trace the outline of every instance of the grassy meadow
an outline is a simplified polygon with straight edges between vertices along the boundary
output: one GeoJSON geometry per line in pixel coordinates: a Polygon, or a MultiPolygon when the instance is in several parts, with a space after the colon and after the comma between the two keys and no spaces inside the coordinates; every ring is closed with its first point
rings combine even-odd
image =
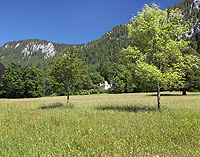
{"type": "Polygon", "coordinates": [[[157,99],[155,93],[114,94],[87,95],[81,96],[70,96],[71,105],[66,107],[66,97],[48,97],[29,99],[0,99],[0,156],[159,156],[200,156],[200,93],[190,93],[186,96],[182,96],[180,92],[163,92],[161,95],[161,110],[157,111],[157,99]]]}

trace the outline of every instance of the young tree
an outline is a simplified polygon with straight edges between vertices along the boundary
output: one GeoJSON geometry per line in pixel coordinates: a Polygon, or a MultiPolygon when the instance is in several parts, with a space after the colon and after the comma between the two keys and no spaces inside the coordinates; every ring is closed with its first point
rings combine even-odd
{"type": "Polygon", "coordinates": [[[53,78],[53,79],[57,84],[65,89],[67,93],[67,103],[69,106],[69,94],[70,88],[71,88],[76,85],[82,80],[84,79],[84,75],[85,69],[81,60],[77,58],[77,52],[74,47],[73,48],[65,50],[65,53],[60,56],[61,57],[56,58],[55,62],[52,66],[49,73],[53,78]]]}
{"type": "Polygon", "coordinates": [[[176,87],[182,85],[184,81],[181,77],[184,75],[184,71],[182,70],[185,66],[184,61],[184,57],[181,52],[180,49],[187,46],[188,42],[184,40],[179,38],[179,36],[186,33],[188,28],[187,24],[183,25],[182,16],[181,12],[177,9],[171,12],[167,12],[166,10],[161,10],[155,3],[150,7],[147,5],[144,6],[143,11],[138,13],[138,16],[133,17],[130,24],[128,24],[129,32],[129,37],[132,38],[132,43],[128,48],[123,50],[125,57],[126,55],[127,62],[132,64],[136,77],[140,80],[142,84],[154,83],[154,85],[157,85],[157,91],[158,109],[160,109],[160,88],[165,88],[176,87]]]}

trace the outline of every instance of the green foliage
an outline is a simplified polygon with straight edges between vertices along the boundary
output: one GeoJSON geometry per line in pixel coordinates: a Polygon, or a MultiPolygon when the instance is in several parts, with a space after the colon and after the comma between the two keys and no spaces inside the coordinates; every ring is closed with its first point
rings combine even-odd
{"type": "Polygon", "coordinates": [[[49,96],[52,97],[60,96],[56,93],[54,93],[49,96]]]}
{"type": "Polygon", "coordinates": [[[88,89],[92,89],[96,87],[95,86],[93,83],[91,77],[90,79],[90,74],[84,70],[87,68],[83,67],[83,71],[84,69],[82,78],[81,83],[79,83],[77,87],[76,85],[74,89],[73,87],[73,91],[77,91],[77,89],[86,89],[84,90],[88,89]]]}
{"type": "Polygon", "coordinates": [[[187,33],[188,25],[186,24],[182,25],[182,19],[183,17],[180,10],[176,9],[172,12],[169,12],[158,9],[160,8],[155,4],[153,4],[152,7],[145,5],[142,12],[139,12],[138,15],[134,17],[129,25],[129,37],[133,39],[132,43],[128,48],[123,50],[126,59],[129,66],[132,64],[133,70],[136,76],[140,80],[136,82],[143,85],[143,87],[148,87],[149,83],[153,83],[158,89],[158,108],[160,108],[160,87],[165,89],[176,88],[183,86],[184,80],[182,79],[184,75],[184,69],[188,69],[188,68],[193,66],[193,62],[181,53],[181,49],[188,46],[188,42],[183,39],[179,39],[179,35],[187,33]]]}
{"type": "Polygon", "coordinates": [[[200,77],[199,73],[200,75],[200,58],[197,56],[196,56],[189,54],[184,54],[184,70],[183,68],[184,73],[183,77],[184,81],[184,85],[182,89],[184,95],[185,93],[186,95],[186,91],[197,90],[199,90],[200,88],[200,83],[199,81],[200,77]]]}
{"type": "MultiPolygon", "coordinates": [[[[32,43],[44,45],[48,44],[49,42],[45,40],[34,39],[15,41],[7,43],[0,48],[0,62],[6,66],[13,62],[17,64],[23,65],[34,66],[43,70],[46,76],[48,75],[46,72],[51,66],[54,62],[54,59],[60,55],[67,46],[73,47],[75,45],[78,50],[78,58],[82,59],[84,63],[87,67],[88,72],[91,73],[100,72],[103,77],[107,80],[107,74],[105,74],[105,78],[102,74],[102,67],[106,68],[105,64],[108,64],[105,62],[113,63],[113,59],[118,57],[120,52],[122,48],[127,48],[130,43],[132,42],[132,38],[128,38],[128,29],[127,25],[117,25],[112,29],[107,32],[100,38],[96,40],[90,42],[86,44],[81,44],[73,45],[53,43],[54,49],[55,47],[56,53],[55,58],[49,58],[45,59],[43,54],[40,49],[38,52],[34,51],[29,47],[28,50],[32,53],[28,56],[23,56],[22,52],[28,44],[32,43]],[[9,44],[9,48],[4,49],[7,44],[9,44]],[[20,44],[17,48],[16,45],[19,43],[20,44]]],[[[182,10],[184,17],[183,16],[184,23],[187,22],[196,23],[196,21],[199,17],[198,9],[195,8],[191,9],[194,5],[193,0],[185,0],[180,3],[174,5],[166,9],[167,12],[170,12],[170,10],[175,10],[175,8],[179,8],[182,10]]],[[[191,44],[194,49],[198,49],[198,41],[192,40],[191,44]]]]}
{"type": "Polygon", "coordinates": [[[83,66],[83,64],[81,60],[77,58],[77,54],[75,48],[69,49],[68,47],[68,50],[65,50],[65,53],[60,55],[60,57],[56,58],[55,62],[49,72],[49,74],[52,78],[55,83],[57,83],[56,86],[60,88],[60,87],[64,88],[64,92],[67,92],[68,97],[67,98],[69,104],[69,92],[70,88],[76,87],[81,83],[82,83],[85,78],[85,70],[83,66]]]}
{"type": "Polygon", "coordinates": [[[104,77],[101,76],[99,72],[95,72],[97,73],[90,73],[90,77],[92,81],[93,85],[94,84],[96,89],[99,89],[100,87],[100,83],[104,83],[105,81],[104,77]]]}
{"type": "Polygon", "coordinates": [[[110,72],[111,70],[109,80],[112,85],[112,90],[109,90],[109,92],[114,93],[119,93],[130,92],[134,92],[134,88],[133,90],[134,85],[132,81],[132,75],[130,71],[125,65],[118,63],[113,63],[110,67],[110,72]]]}
{"type": "MultiPolygon", "coordinates": [[[[43,45],[44,47],[50,43],[51,43],[45,40],[34,39],[30,39],[28,40],[24,40],[9,42],[0,47],[0,62],[7,66],[12,63],[23,65],[32,66],[36,67],[44,71],[46,76],[49,74],[45,71],[47,71],[53,63],[54,62],[54,58],[51,57],[45,58],[45,53],[43,53],[41,49],[37,49],[38,45],[43,45]],[[25,49],[31,53],[29,54],[24,54],[22,53],[25,49]],[[33,46],[34,44],[35,46],[35,47],[33,46]]],[[[68,45],[68,44],[64,44],[52,43],[53,44],[55,51],[56,52],[55,57],[59,55],[68,45]]],[[[69,45],[71,47],[73,47],[73,45],[69,45]]]]}
{"type": "Polygon", "coordinates": [[[197,51],[198,52],[197,56],[198,54],[200,57],[200,32],[198,33],[197,33],[190,38],[190,43],[191,47],[197,51]]]}
{"type": "Polygon", "coordinates": [[[44,83],[43,72],[37,68],[33,67],[23,66],[24,67],[17,66],[19,67],[14,67],[14,65],[9,65],[6,69],[3,76],[3,80],[1,83],[1,93],[0,93],[2,97],[16,98],[25,97],[39,97],[44,95],[44,83]]]}
{"type": "Polygon", "coordinates": [[[155,82],[159,83],[163,87],[169,87],[173,84],[181,84],[180,78],[182,77],[181,67],[182,59],[182,54],[180,50],[181,47],[185,47],[187,44],[187,42],[183,40],[177,40],[179,35],[185,33],[188,27],[182,27],[181,21],[182,16],[179,10],[177,10],[167,16],[167,12],[160,10],[157,5],[153,4],[151,8],[146,4],[142,13],[138,13],[138,17],[134,17],[131,24],[129,24],[129,35],[133,40],[130,47],[124,50],[128,60],[131,59],[131,62],[135,65],[135,69],[136,75],[140,77],[142,81],[147,83],[151,82],[155,82]]]}

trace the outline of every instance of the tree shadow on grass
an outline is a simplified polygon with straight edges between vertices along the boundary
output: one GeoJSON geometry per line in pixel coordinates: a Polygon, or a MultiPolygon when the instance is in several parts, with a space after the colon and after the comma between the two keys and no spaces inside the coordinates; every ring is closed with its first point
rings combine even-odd
{"type": "Polygon", "coordinates": [[[125,112],[136,112],[140,111],[145,112],[150,112],[157,111],[159,110],[155,107],[141,106],[120,106],[114,105],[116,106],[101,106],[96,108],[96,109],[101,111],[108,110],[120,111],[125,112]]]}
{"type": "MultiPolygon", "coordinates": [[[[198,91],[197,93],[193,92],[194,93],[187,92],[187,95],[182,95],[182,93],[178,94],[170,93],[161,93],[160,96],[170,96],[168,97],[172,96],[170,97],[177,96],[181,96],[179,97],[184,96],[199,96],[200,94],[198,91]]],[[[157,94],[151,94],[149,95],[145,95],[148,96],[157,96],[157,94]]]]}
{"type": "Polygon", "coordinates": [[[56,103],[54,103],[50,105],[47,105],[39,107],[39,109],[43,109],[41,110],[48,109],[53,109],[58,108],[63,106],[65,105],[59,102],[56,103]]]}
{"type": "MultiPolygon", "coordinates": [[[[160,96],[184,96],[181,94],[160,94],[160,96]]],[[[148,96],[157,96],[157,94],[152,94],[150,95],[145,95],[148,96]]]]}

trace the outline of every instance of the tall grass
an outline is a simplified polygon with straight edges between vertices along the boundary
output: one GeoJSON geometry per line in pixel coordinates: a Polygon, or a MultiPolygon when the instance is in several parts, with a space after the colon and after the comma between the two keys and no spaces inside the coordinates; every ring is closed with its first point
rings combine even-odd
{"type": "Polygon", "coordinates": [[[171,93],[164,93],[161,97],[161,112],[156,109],[156,98],[155,93],[119,94],[114,95],[108,94],[97,95],[75,96],[70,96],[71,106],[65,105],[66,97],[50,97],[31,99],[0,99],[0,156],[157,156],[200,156],[200,93],[190,93],[186,96],[181,96],[180,93],[175,92],[171,93]]]}

